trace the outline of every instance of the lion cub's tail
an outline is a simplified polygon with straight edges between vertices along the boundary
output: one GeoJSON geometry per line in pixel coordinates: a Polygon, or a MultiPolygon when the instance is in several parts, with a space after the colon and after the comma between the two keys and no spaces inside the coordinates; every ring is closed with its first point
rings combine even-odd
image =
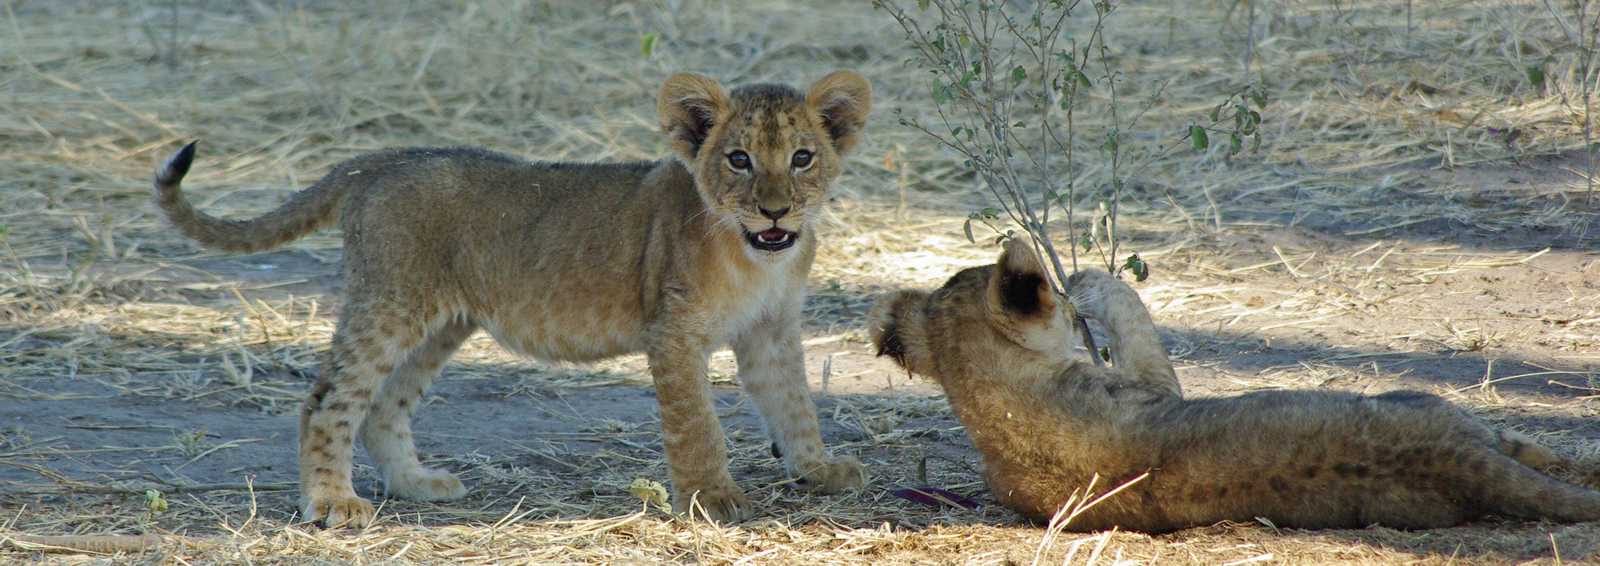
{"type": "Polygon", "coordinates": [[[196,210],[182,194],[181,181],[191,167],[197,142],[191,142],[173,155],[158,169],[154,184],[157,203],[170,219],[185,235],[207,247],[229,251],[247,253],[271,249],[303,236],[330,223],[348,191],[348,183],[331,175],[308,188],[293,195],[287,203],[257,218],[246,220],[231,220],[218,218],[196,210]]]}

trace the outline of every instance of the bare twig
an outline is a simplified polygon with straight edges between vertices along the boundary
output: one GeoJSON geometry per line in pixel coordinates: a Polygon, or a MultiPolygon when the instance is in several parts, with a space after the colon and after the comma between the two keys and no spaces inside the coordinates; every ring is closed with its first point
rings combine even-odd
{"type": "Polygon", "coordinates": [[[109,555],[129,553],[140,553],[159,548],[164,542],[163,537],[151,534],[141,535],[35,535],[11,532],[0,528],[0,547],[9,545],[21,550],[28,551],[78,553],[109,555]]]}

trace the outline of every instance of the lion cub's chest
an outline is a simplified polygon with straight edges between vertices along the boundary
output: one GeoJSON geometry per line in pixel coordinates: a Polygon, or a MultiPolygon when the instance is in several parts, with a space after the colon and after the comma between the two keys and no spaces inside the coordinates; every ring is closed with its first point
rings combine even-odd
{"type": "Polygon", "coordinates": [[[704,296],[709,322],[716,325],[722,331],[713,336],[720,343],[730,341],[747,331],[765,316],[782,308],[787,301],[798,300],[794,295],[803,292],[804,282],[794,280],[787,265],[755,265],[751,266],[724,266],[721,273],[708,274],[704,296]]]}

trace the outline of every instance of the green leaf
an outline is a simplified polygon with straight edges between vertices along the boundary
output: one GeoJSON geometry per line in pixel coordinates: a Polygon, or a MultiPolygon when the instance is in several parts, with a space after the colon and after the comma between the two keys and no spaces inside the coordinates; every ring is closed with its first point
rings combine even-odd
{"type": "Polygon", "coordinates": [[[930,0],[918,0],[918,7],[920,11],[926,11],[930,6],[930,0]]]}
{"type": "Polygon", "coordinates": [[[160,491],[153,489],[147,489],[144,494],[147,507],[152,514],[158,514],[165,511],[169,508],[168,502],[160,491]]]}
{"type": "Polygon", "coordinates": [[[1016,82],[1021,82],[1027,79],[1027,73],[1023,66],[1017,65],[1011,72],[1011,79],[1016,82]]]}
{"type": "Polygon", "coordinates": [[[1117,132],[1113,131],[1108,133],[1106,141],[1101,148],[1108,152],[1115,153],[1119,150],[1119,145],[1117,132]]]}
{"type": "Polygon", "coordinates": [[[1148,264],[1144,261],[1135,253],[1127,257],[1124,263],[1119,270],[1125,270],[1130,271],[1134,274],[1136,282],[1141,282],[1147,279],[1149,275],[1149,269],[1148,264]]]}
{"type": "Polygon", "coordinates": [[[1525,70],[1529,83],[1536,89],[1543,89],[1545,81],[1545,73],[1542,65],[1536,64],[1534,65],[1529,65],[1525,70]]]}
{"type": "Polygon", "coordinates": [[[984,218],[993,219],[998,219],[1000,210],[992,207],[986,207],[979,212],[984,218]]]}
{"type": "Polygon", "coordinates": [[[936,105],[942,105],[949,102],[952,98],[949,87],[945,85],[936,78],[933,83],[932,88],[932,98],[936,105]]]}
{"type": "Polygon", "coordinates": [[[642,35],[640,42],[640,53],[644,58],[648,58],[652,55],[654,46],[656,43],[658,36],[656,32],[650,32],[642,35]]]}
{"type": "Polygon", "coordinates": [[[627,488],[628,492],[636,497],[640,498],[644,507],[654,503],[660,509],[670,509],[670,495],[666,487],[659,482],[641,477],[633,480],[627,488]]]}
{"type": "Polygon", "coordinates": [[[1257,90],[1252,90],[1249,94],[1250,99],[1255,103],[1258,108],[1264,110],[1267,104],[1267,99],[1264,92],[1257,90]]]}
{"type": "Polygon", "coordinates": [[[972,228],[972,218],[969,218],[964,222],[963,229],[966,239],[971,243],[975,243],[975,239],[972,228]]]}
{"type": "Polygon", "coordinates": [[[1082,247],[1083,251],[1087,252],[1092,250],[1094,243],[1092,236],[1088,233],[1084,233],[1080,239],[1079,245],[1082,247]]]}
{"type": "Polygon", "coordinates": [[[1202,127],[1198,125],[1191,125],[1189,128],[1189,134],[1192,147],[1197,151],[1203,151],[1208,148],[1209,142],[1206,130],[1202,127]]]}
{"type": "Polygon", "coordinates": [[[1111,352],[1109,347],[1099,347],[1099,354],[1103,360],[1111,360],[1111,352]]]}
{"type": "Polygon", "coordinates": [[[1237,154],[1241,151],[1243,143],[1243,138],[1239,132],[1234,132],[1230,134],[1229,155],[1237,154]]]}
{"type": "Polygon", "coordinates": [[[1219,104],[1218,106],[1214,107],[1209,116],[1212,122],[1218,122],[1220,118],[1220,112],[1223,106],[1224,105],[1219,104]]]}

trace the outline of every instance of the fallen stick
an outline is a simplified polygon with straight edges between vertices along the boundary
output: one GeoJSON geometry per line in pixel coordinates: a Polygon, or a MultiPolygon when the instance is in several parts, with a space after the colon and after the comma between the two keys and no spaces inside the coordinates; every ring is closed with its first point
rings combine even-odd
{"type": "Polygon", "coordinates": [[[36,535],[0,532],[0,546],[10,546],[27,551],[86,553],[110,555],[122,553],[140,553],[158,548],[164,541],[163,537],[151,534],[141,535],[36,535]]]}

